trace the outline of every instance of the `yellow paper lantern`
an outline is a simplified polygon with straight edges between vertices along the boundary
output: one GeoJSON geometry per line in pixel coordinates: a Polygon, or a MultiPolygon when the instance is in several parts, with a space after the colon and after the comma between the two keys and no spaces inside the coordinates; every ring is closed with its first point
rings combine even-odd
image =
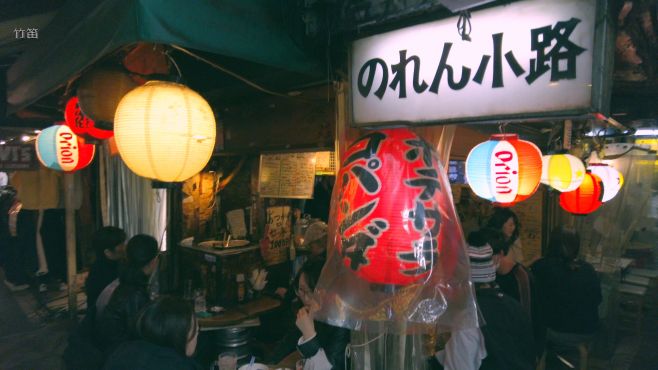
{"type": "Polygon", "coordinates": [[[556,154],[554,155],[547,155],[542,157],[542,175],[541,182],[561,192],[569,192],[577,189],[583,181],[586,171],[583,162],[575,156],[567,154],[556,154]]]}
{"type": "Polygon", "coordinates": [[[181,84],[159,81],[151,81],[127,93],[120,102],[116,110],[114,128],[116,144],[122,159],[131,170],[140,176],[166,182],[180,182],[192,177],[203,169],[213,153],[216,135],[216,125],[214,115],[210,106],[199,94],[181,84]]]}

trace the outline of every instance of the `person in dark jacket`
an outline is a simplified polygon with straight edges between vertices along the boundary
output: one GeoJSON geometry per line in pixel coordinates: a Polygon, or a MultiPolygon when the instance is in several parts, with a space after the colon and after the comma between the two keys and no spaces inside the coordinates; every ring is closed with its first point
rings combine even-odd
{"type": "Polygon", "coordinates": [[[90,269],[88,277],[85,284],[85,288],[87,296],[87,313],[94,314],[96,302],[101,292],[113,281],[118,278],[118,273],[119,261],[125,257],[125,246],[126,234],[122,229],[111,226],[100,228],[93,236],[93,242],[96,252],[96,260],[90,269]]]}
{"type": "Polygon", "coordinates": [[[492,248],[488,243],[486,234],[482,231],[470,233],[467,240],[471,279],[475,289],[477,304],[483,319],[479,328],[466,328],[453,331],[443,351],[437,352],[436,357],[444,370],[534,370],[536,365],[534,342],[529,318],[517,301],[500,291],[494,282],[496,276],[492,248]]]}
{"type": "Polygon", "coordinates": [[[119,284],[101,315],[97,319],[97,341],[101,349],[106,355],[110,353],[120,344],[129,340],[137,338],[136,328],[135,324],[140,310],[148,304],[150,300],[148,292],[148,283],[150,275],[154,272],[157,267],[158,243],[153,237],[140,233],[129,240],[127,246],[127,261],[119,273],[119,284]]]}
{"type": "Polygon", "coordinates": [[[298,310],[295,324],[297,329],[287,335],[277,347],[271,357],[271,362],[277,362],[294,350],[295,345],[306,361],[305,368],[320,370],[345,370],[345,351],[350,339],[350,333],[348,329],[332,326],[325,323],[313,320],[313,316],[320,308],[313,296],[313,292],[325,262],[325,259],[311,259],[302,266],[294,284],[296,294],[304,305],[298,310]]]}
{"type": "Polygon", "coordinates": [[[600,281],[592,265],[579,259],[580,237],[574,232],[560,228],[553,231],[550,236],[549,251],[548,255],[534,263],[532,267],[539,294],[540,315],[547,329],[547,341],[558,342],[565,344],[575,344],[588,341],[597,330],[599,326],[598,308],[602,300],[600,281]]]}
{"type": "Polygon", "coordinates": [[[144,308],[136,324],[139,339],[121,344],[111,355],[104,366],[105,370],[197,370],[201,367],[190,358],[195,352],[199,330],[198,324],[191,305],[179,298],[169,297],[161,297],[144,308]]]}

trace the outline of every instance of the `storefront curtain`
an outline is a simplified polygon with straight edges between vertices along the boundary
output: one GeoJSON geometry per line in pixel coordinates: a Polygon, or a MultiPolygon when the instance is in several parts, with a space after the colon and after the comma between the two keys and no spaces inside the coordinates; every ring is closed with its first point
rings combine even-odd
{"type": "Polygon", "coordinates": [[[109,156],[108,144],[99,146],[98,154],[100,166],[101,204],[103,224],[116,226],[124,229],[129,237],[138,234],[146,234],[151,235],[159,241],[161,250],[166,250],[167,200],[166,189],[153,189],[149,180],[136,175],[124,164],[119,155],[109,156]]]}

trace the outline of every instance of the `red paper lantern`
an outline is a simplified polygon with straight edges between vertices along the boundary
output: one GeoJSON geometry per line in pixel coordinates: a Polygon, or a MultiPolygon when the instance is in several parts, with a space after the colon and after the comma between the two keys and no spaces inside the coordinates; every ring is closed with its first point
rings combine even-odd
{"type": "Polygon", "coordinates": [[[603,187],[602,181],[598,176],[593,174],[588,171],[583,180],[582,184],[574,191],[561,193],[560,198],[560,206],[568,212],[577,215],[585,215],[594,212],[602,205],[603,187]]]}
{"type": "Polygon", "coordinates": [[[343,259],[343,263],[361,279],[377,284],[406,285],[428,278],[440,258],[444,273],[450,275],[455,267],[459,248],[464,248],[460,243],[453,243],[453,236],[461,233],[456,222],[441,219],[449,216],[453,207],[450,194],[450,187],[445,174],[440,168],[436,151],[428,144],[408,129],[397,129],[372,132],[356,141],[347,149],[342,167],[339,171],[333,204],[335,220],[332,224],[335,246],[343,259]]]}
{"type": "Polygon", "coordinates": [[[494,203],[498,206],[509,207],[532,196],[538,188],[542,173],[542,156],[538,147],[529,141],[520,140],[516,134],[496,134],[491,136],[490,140],[479,144],[470,151],[466,161],[466,174],[469,185],[475,194],[494,203]]]}
{"type": "Polygon", "coordinates": [[[82,137],[89,138],[102,139],[100,140],[108,139],[114,135],[113,131],[100,129],[95,127],[95,122],[84,114],[80,108],[78,98],[74,96],[75,97],[70,98],[65,107],[65,119],[66,125],[70,127],[75,134],[82,137]]]}

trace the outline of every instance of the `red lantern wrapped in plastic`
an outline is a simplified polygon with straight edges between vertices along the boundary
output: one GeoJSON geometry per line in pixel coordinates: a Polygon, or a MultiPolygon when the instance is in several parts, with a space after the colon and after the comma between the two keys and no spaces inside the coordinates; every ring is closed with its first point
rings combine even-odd
{"type": "Polygon", "coordinates": [[[91,138],[103,140],[108,139],[114,135],[113,131],[100,129],[96,127],[96,123],[84,114],[80,108],[78,98],[76,97],[71,97],[67,103],[65,109],[65,121],[66,123],[76,135],[87,138],[91,138]]]}
{"type": "MultiPolygon", "coordinates": [[[[452,207],[449,187],[445,189],[441,180],[445,175],[439,171],[438,156],[434,149],[407,128],[373,132],[360,139],[347,149],[342,167],[337,178],[338,198],[334,205],[335,246],[343,259],[343,263],[360,278],[371,283],[395,285],[407,285],[428,277],[439,258],[456,258],[456,254],[442,250],[442,218],[447,214],[446,207],[452,207]]],[[[449,232],[460,233],[458,229],[449,232]]]]}
{"type": "Polygon", "coordinates": [[[602,205],[603,187],[601,179],[597,176],[588,171],[582,183],[576,190],[569,192],[564,192],[560,194],[560,206],[567,212],[577,215],[585,215],[594,212],[602,205]]]}

